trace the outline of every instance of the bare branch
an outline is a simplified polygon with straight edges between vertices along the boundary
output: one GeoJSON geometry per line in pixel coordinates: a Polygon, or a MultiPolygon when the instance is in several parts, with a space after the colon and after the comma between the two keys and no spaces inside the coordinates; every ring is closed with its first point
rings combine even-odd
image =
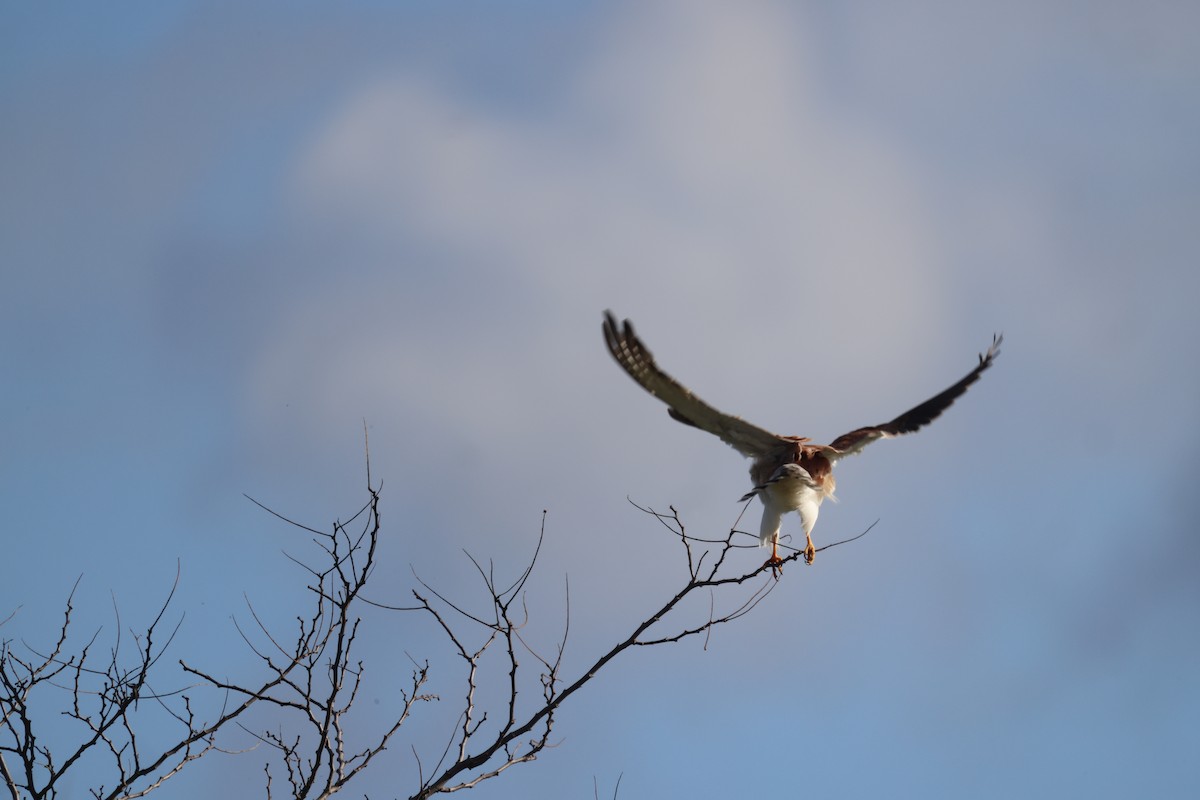
{"type": "MultiPolygon", "coordinates": [[[[408,657],[413,669],[370,671],[356,653],[361,636],[372,635],[361,609],[416,612],[433,624],[454,658],[453,693],[461,705],[450,711],[443,747],[423,754],[419,745],[410,745],[416,768],[416,799],[477,787],[557,745],[552,739],[560,707],[624,652],[698,639],[707,651],[716,628],[747,616],[779,586],[778,563],[738,568],[740,551],[758,547],[757,537],[737,529],[741,514],[724,537],[705,538],[691,535],[674,505],[666,513],[632,503],[680,541],[686,574],[655,608],[575,675],[562,674],[571,625],[570,582],[564,575],[562,630],[547,644],[530,625],[535,568],[546,544],[546,511],[529,558],[506,580],[495,563],[464,552],[485,591],[468,604],[450,599],[413,571],[412,607],[386,604],[364,597],[375,568],[381,530],[381,488],[372,484],[367,424],[363,421],[368,500],[350,517],[323,530],[300,523],[249,497],[254,504],[291,528],[310,534],[312,559],[283,552],[304,574],[308,597],[289,634],[262,616],[246,596],[251,625],[234,621],[235,630],[256,660],[256,678],[224,677],[222,671],[177,660],[188,687],[162,687],[156,674],[184,619],[168,624],[168,612],[180,584],[180,567],[166,597],[144,628],[126,629],[114,598],[115,635],[106,652],[99,631],[75,646],[70,635],[78,580],[68,596],[61,623],[46,652],[26,644],[20,653],[6,640],[0,641],[0,777],[10,799],[55,797],[66,776],[99,761],[109,765],[104,784],[88,790],[96,800],[146,797],[210,752],[239,752],[217,743],[226,728],[246,731],[269,758],[263,773],[266,798],[282,793],[296,799],[331,798],[380,758],[421,704],[440,700],[430,690],[430,661],[408,657]],[[52,749],[43,737],[32,697],[51,691],[67,695],[63,716],[76,726],[76,739],[52,749]],[[350,717],[359,699],[381,681],[395,708],[378,730],[364,730],[350,717]],[[153,713],[178,728],[165,744],[145,741],[141,722],[153,713]],[[261,704],[273,711],[269,728],[253,722],[250,712],[261,704]],[[219,698],[207,716],[197,711],[196,691],[219,698]]],[[[783,543],[783,564],[800,560],[804,551],[783,543]]],[[[861,538],[875,525],[854,537],[819,548],[824,550],[861,538]]]]}
{"type": "MultiPolygon", "coordinates": [[[[527,618],[526,612],[519,622],[511,616],[512,592],[524,589],[541,546],[544,529],[529,564],[508,589],[499,592],[492,570],[484,570],[478,561],[469,556],[491,597],[493,624],[451,602],[422,582],[433,596],[460,615],[493,631],[479,650],[469,652],[448,620],[421,594],[414,592],[423,609],[434,619],[452,645],[468,663],[466,710],[461,717],[456,761],[444,767],[449,747],[413,799],[417,800],[473,787],[519,763],[530,761],[548,745],[557,709],[615,658],[631,648],[670,644],[704,633],[706,648],[712,628],[745,617],[777,586],[778,576],[766,562],[746,573],[721,573],[732,551],[748,548],[738,538],[750,535],[732,528],[724,539],[702,539],[689,535],[675,507],[667,515],[635,505],[680,539],[684,548],[689,577],[682,587],[622,640],[605,652],[565,687],[559,674],[570,620],[553,663],[538,655],[519,633],[527,618]],[[470,754],[467,744],[479,736],[482,719],[472,726],[478,700],[476,696],[478,657],[498,636],[506,642],[506,719],[493,730],[492,739],[470,754]],[[535,657],[541,669],[542,700],[518,712],[520,666],[514,641],[535,657]],[[670,632],[647,635],[698,591],[709,592],[708,616],[697,623],[681,625],[670,632]],[[717,594],[753,582],[758,583],[726,612],[716,612],[717,594]]],[[[784,564],[801,558],[802,550],[787,547],[791,552],[783,558],[784,564]]]]}

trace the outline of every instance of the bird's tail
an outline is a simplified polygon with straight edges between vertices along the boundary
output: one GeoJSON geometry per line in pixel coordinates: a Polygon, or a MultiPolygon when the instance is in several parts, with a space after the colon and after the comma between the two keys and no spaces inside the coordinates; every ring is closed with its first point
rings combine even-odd
{"type": "Polygon", "coordinates": [[[756,486],[750,491],[743,495],[738,502],[745,502],[750,500],[757,496],[761,492],[765,490],[767,484],[761,484],[756,486]]]}

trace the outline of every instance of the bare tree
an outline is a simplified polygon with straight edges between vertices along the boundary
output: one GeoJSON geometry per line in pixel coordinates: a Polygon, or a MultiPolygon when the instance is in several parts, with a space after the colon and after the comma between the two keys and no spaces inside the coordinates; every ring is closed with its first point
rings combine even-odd
{"type": "MultiPolygon", "coordinates": [[[[289,556],[308,573],[311,604],[288,637],[275,632],[250,605],[251,628],[236,627],[258,662],[261,675],[253,680],[220,678],[215,670],[177,662],[195,682],[185,690],[153,693],[148,680],[174,635],[159,635],[171,595],[133,645],[134,657],[122,657],[120,638],[97,667],[93,653],[97,637],[68,654],[73,592],[55,643],[47,652],[18,655],[6,640],[0,646],[0,773],[11,798],[53,798],[65,774],[89,754],[107,756],[111,785],[91,789],[93,798],[144,797],[213,749],[228,751],[234,722],[266,748],[265,797],[329,798],[379,759],[422,703],[436,699],[428,690],[430,663],[413,661],[408,668],[378,667],[372,672],[399,698],[393,714],[377,730],[365,730],[351,716],[367,671],[355,654],[366,610],[416,614],[432,622],[461,663],[459,712],[439,751],[422,753],[413,745],[411,798],[422,799],[474,787],[534,759],[550,745],[558,709],[616,658],[633,649],[666,645],[703,635],[752,611],[772,590],[778,578],[770,562],[744,573],[730,563],[733,550],[757,546],[757,538],[733,528],[724,538],[704,539],[690,535],[673,506],[668,514],[641,507],[678,539],[687,568],[684,581],[625,635],[576,674],[564,675],[564,658],[570,631],[568,586],[561,637],[548,653],[538,649],[522,635],[530,617],[525,594],[545,537],[545,516],[530,562],[509,582],[468,554],[484,588],[482,610],[453,601],[417,576],[410,606],[374,602],[363,596],[375,569],[381,526],[380,489],[373,484],[367,459],[367,501],[354,516],[324,532],[263,509],[311,535],[320,555],[314,564],[289,556]],[[56,691],[67,699],[64,715],[79,725],[80,740],[57,754],[41,737],[31,695],[56,691]],[[179,733],[167,744],[147,745],[138,735],[139,703],[152,703],[178,723],[179,733]],[[192,695],[204,689],[220,699],[203,722],[193,710],[192,695]],[[268,730],[243,721],[251,708],[274,708],[275,728],[268,730]]],[[[803,552],[792,548],[783,563],[795,562],[803,552]]]]}
{"type": "Polygon", "coordinates": [[[15,651],[10,640],[0,641],[0,775],[11,798],[55,798],[67,773],[106,764],[111,784],[99,783],[89,790],[93,798],[111,800],[146,796],[191,763],[216,748],[215,732],[249,708],[249,703],[221,709],[210,722],[198,720],[189,695],[181,692],[157,693],[150,686],[150,676],[178,629],[178,625],[160,641],[161,626],[178,584],[178,573],[174,585],[152,621],[142,633],[133,635],[132,656],[124,645],[118,613],[115,640],[106,653],[96,656],[98,632],[74,652],[66,652],[73,615],[75,588],[69,596],[56,640],[47,653],[25,644],[23,655],[15,651]],[[35,715],[39,694],[66,696],[61,715],[76,723],[55,751],[42,734],[46,720],[35,715]],[[155,710],[176,722],[180,732],[166,743],[148,743],[137,733],[155,710]]]}
{"type": "MultiPolygon", "coordinates": [[[[379,490],[371,485],[368,473],[369,502],[345,523],[335,523],[329,533],[314,529],[284,517],[254,501],[270,513],[313,535],[323,557],[319,568],[292,559],[309,573],[314,605],[308,615],[297,618],[298,629],[290,640],[275,635],[250,607],[259,637],[252,636],[239,626],[239,633],[260,661],[267,679],[254,683],[223,680],[181,661],[184,670],[211,686],[252,701],[273,706],[289,715],[296,723],[292,730],[250,732],[278,754],[277,772],[283,774],[288,795],[295,798],[328,798],[342,789],[383,751],[411,714],[416,704],[434,698],[421,690],[428,678],[428,665],[416,665],[400,690],[402,704],[394,719],[381,732],[356,736],[370,739],[370,744],[353,750],[347,748],[347,718],[360,692],[366,666],[353,656],[362,621],[357,611],[365,602],[361,595],[374,569],[381,525],[379,490]]],[[[276,776],[269,761],[265,768],[267,798],[276,797],[276,776]]]]}

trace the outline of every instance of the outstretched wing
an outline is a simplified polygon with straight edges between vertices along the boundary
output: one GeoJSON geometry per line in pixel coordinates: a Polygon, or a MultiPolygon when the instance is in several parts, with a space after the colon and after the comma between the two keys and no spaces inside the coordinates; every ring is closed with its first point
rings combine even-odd
{"type": "Polygon", "coordinates": [[[610,311],[606,311],[603,330],[607,346],[616,361],[639,385],[667,404],[670,416],[677,420],[713,434],[746,456],[759,458],[788,445],[787,440],[736,417],[719,411],[699,399],[690,391],[657,367],[652,355],[636,335],[630,320],[625,320],[622,328],[610,311]]]}
{"type": "Polygon", "coordinates": [[[961,380],[936,396],[907,411],[889,422],[880,425],[864,427],[842,435],[833,441],[828,447],[836,452],[827,455],[838,457],[858,453],[869,444],[877,440],[914,432],[936,419],[988,369],[998,355],[1003,336],[997,333],[987,353],[979,355],[979,364],[961,380]]]}

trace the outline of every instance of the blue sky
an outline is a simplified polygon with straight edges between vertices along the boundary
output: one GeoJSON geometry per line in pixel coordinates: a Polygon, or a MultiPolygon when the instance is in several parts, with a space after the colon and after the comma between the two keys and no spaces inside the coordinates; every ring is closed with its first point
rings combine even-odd
{"type": "MultiPolygon", "coordinates": [[[[880,444],[838,467],[840,504],[823,507],[818,546],[879,524],[868,537],[791,570],[761,608],[710,641],[630,654],[563,710],[559,746],[474,793],[482,797],[589,796],[621,779],[621,797],[831,796],[1192,796],[1200,786],[1200,542],[1194,534],[1200,274],[1200,112],[1195,8],[1179,3],[295,3],[7,5],[0,13],[0,411],[0,493],[6,518],[0,605],[4,638],[45,643],[79,575],[80,634],[113,624],[114,596],[127,629],[144,623],[182,565],[176,613],[187,613],[170,655],[249,674],[255,667],[228,618],[246,619],[245,601],[286,628],[304,581],[283,555],[306,544],[246,501],[243,492],[318,527],[350,513],[364,500],[360,425],[369,422],[374,476],[383,480],[386,542],[376,599],[403,603],[417,571],[453,596],[477,591],[463,548],[515,571],[531,549],[545,508],[548,538],[534,586],[535,636],[551,643],[561,623],[563,575],[571,581],[570,667],[580,668],[678,587],[678,548],[625,500],[678,508],[694,533],[719,534],[735,521],[747,465],[718,441],[673,422],[609,360],[598,332],[603,308],[632,318],[663,366],[712,403],[771,429],[823,439],[890,417],[961,377],[998,329],[1007,337],[998,365],[947,415],[918,436],[880,444]]],[[[381,678],[363,726],[388,710],[388,670],[407,677],[409,652],[432,660],[437,692],[458,695],[458,666],[427,627],[383,617],[363,652],[381,678]]],[[[453,724],[446,702],[426,713],[351,794],[407,796],[415,779],[410,747],[436,751],[453,724]]],[[[161,797],[260,796],[261,756],[206,758],[161,797]]]]}

